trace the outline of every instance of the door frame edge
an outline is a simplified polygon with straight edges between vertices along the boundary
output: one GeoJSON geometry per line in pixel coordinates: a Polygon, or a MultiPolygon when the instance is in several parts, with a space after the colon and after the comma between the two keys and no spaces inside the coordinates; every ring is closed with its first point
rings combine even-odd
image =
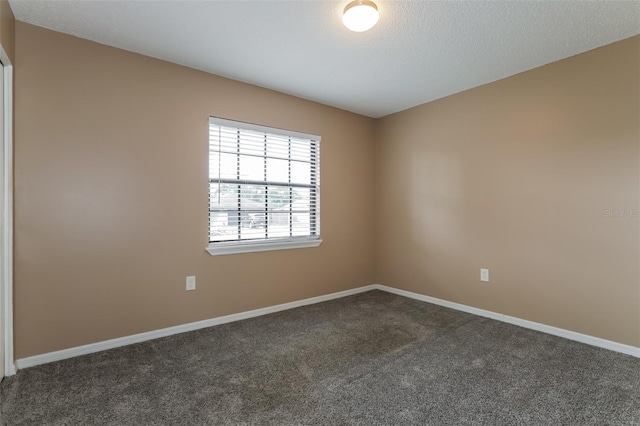
{"type": "Polygon", "coordinates": [[[14,358],[13,295],[13,197],[14,193],[13,176],[13,65],[3,46],[0,43],[0,61],[4,69],[4,78],[2,82],[4,91],[4,100],[3,110],[4,132],[2,136],[3,168],[4,175],[2,181],[4,197],[1,201],[3,221],[2,225],[5,231],[1,242],[4,254],[1,267],[4,297],[3,313],[5,357],[0,362],[4,362],[6,376],[15,375],[17,371],[14,358]]]}

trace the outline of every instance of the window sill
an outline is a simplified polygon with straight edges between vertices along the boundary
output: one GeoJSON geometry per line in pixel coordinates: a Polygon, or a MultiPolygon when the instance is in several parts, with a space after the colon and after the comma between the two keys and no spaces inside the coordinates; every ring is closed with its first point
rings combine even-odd
{"type": "Polygon", "coordinates": [[[212,256],[234,254],[257,252],[304,248],[318,247],[323,241],[319,238],[302,238],[300,239],[290,239],[266,241],[244,241],[222,242],[210,243],[205,250],[212,256]]]}

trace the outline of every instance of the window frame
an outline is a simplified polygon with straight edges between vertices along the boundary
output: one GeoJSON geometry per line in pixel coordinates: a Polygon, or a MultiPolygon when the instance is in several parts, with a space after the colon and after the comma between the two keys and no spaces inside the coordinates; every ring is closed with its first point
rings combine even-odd
{"type": "MultiPolygon", "coordinates": [[[[215,241],[211,241],[211,232],[212,228],[211,219],[212,208],[209,202],[208,231],[209,244],[205,249],[211,256],[244,253],[301,248],[318,247],[322,242],[320,235],[320,136],[303,133],[211,116],[208,123],[208,153],[210,162],[213,145],[216,141],[211,136],[211,125],[248,131],[289,138],[291,144],[291,139],[306,139],[310,141],[310,152],[315,153],[310,155],[310,179],[309,190],[315,192],[315,197],[309,200],[309,210],[310,220],[315,221],[310,226],[315,232],[314,234],[297,236],[279,237],[269,237],[253,239],[242,239],[215,241]]],[[[212,194],[210,184],[215,183],[220,183],[220,178],[215,179],[211,176],[210,163],[208,169],[209,198],[212,194]]],[[[234,184],[250,186],[258,183],[245,181],[239,178],[232,183],[234,184]]],[[[279,186],[292,188],[296,185],[289,181],[288,185],[278,184],[279,186]]],[[[270,184],[265,175],[264,185],[268,188],[270,184]]],[[[266,144],[264,159],[273,158],[266,154],[266,144]]],[[[242,211],[238,209],[239,219],[242,211]]],[[[297,161],[289,157],[288,161],[297,161]]],[[[223,152],[218,146],[219,152],[223,152]]],[[[238,159],[242,155],[238,153],[238,159]]]]}

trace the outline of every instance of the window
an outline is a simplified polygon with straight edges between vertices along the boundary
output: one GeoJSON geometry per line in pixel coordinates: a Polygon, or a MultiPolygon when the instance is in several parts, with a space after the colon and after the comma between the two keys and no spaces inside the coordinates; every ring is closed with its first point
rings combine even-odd
{"type": "Polygon", "coordinates": [[[320,137],[212,117],[209,121],[209,244],[207,251],[213,255],[318,246],[321,242],[319,234],[319,213],[320,209],[319,186],[319,147],[320,137]]]}

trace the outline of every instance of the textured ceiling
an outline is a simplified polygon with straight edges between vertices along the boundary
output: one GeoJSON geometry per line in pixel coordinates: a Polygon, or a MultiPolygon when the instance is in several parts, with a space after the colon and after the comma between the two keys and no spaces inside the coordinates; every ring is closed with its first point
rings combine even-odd
{"type": "Polygon", "coordinates": [[[379,117],[493,81],[635,35],[640,33],[640,1],[402,1],[376,0],[381,15],[378,25],[366,33],[352,33],[341,24],[341,12],[348,1],[225,1],[149,0],[123,1],[77,0],[73,1],[9,0],[18,20],[279,91],[373,117],[379,117]]]}

